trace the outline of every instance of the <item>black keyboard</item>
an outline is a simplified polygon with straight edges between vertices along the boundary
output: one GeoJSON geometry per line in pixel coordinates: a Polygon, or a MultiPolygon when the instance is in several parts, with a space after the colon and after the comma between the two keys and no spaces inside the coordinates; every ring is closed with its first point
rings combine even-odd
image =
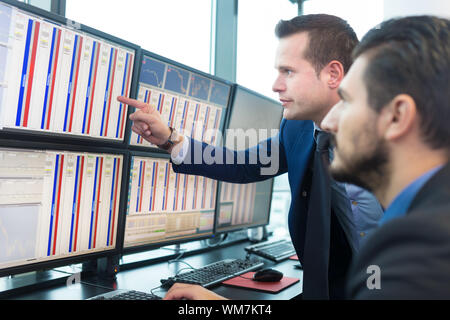
{"type": "Polygon", "coordinates": [[[161,279],[162,287],[168,289],[176,282],[196,284],[206,287],[210,287],[226,280],[261,267],[265,264],[262,260],[255,258],[250,259],[227,259],[215,262],[194,270],[170,277],[167,279],[161,279]]]}
{"type": "Polygon", "coordinates": [[[278,262],[287,259],[292,256],[296,254],[296,252],[291,241],[286,239],[274,241],[268,241],[261,243],[245,247],[245,249],[248,253],[255,254],[273,261],[278,262]]]}
{"type": "Polygon", "coordinates": [[[161,300],[162,298],[156,295],[149,293],[132,290],[117,290],[113,291],[102,294],[90,298],[87,300],[161,300]]]}

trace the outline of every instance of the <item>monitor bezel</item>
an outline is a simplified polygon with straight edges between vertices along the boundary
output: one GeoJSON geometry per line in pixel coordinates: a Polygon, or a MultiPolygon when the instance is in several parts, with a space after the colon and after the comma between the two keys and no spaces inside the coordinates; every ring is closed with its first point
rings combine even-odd
{"type": "MultiPolygon", "coordinates": [[[[219,202],[216,202],[216,212],[215,217],[216,219],[214,225],[215,226],[214,233],[217,235],[233,232],[245,230],[251,228],[253,228],[265,226],[269,225],[270,221],[270,215],[272,202],[273,198],[272,193],[273,195],[274,178],[270,178],[271,182],[271,195],[268,206],[268,212],[267,219],[268,220],[263,223],[245,224],[240,224],[235,226],[231,226],[223,228],[219,228],[218,224],[219,214],[219,202]]],[[[219,185],[218,193],[217,197],[221,196],[220,195],[222,185],[220,182],[219,185]]]]}
{"type": "MultiPolygon", "coordinates": [[[[280,102],[273,99],[253,90],[242,85],[235,83],[233,85],[232,96],[230,100],[230,106],[227,119],[226,120],[226,129],[230,127],[229,126],[231,120],[231,116],[232,114],[235,101],[238,90],[241,90],[251,94],[267,101],[274,104],[278,104],[282,109],[282,106],[280,102]]],[[[283,117],[283,116],[281,112],[280,123],[280,125],[283,117]]]]}
{"type": "MultiPolygon", "coordinates": [[[[232,97],[233,92],[233,88],[235,84],[229,81],[213,75],[204,72],[194,68],[181,63],[159,55],[153,52],[143,49],[141,49],[139,64],[140,67],[145,56],[147,57],[158,60],[164,63],[169,64],[187,71],[220,83],[226,85],[230,87],[228,98],[227,105],[223,107],[224,116],[222,117],[221,122],[219,126],[219,130],[222,135],[221,140],[223,144],[223,133],[231,104],[232,97]]],[[[138,151],[141,150],[143,151],[150,150],[157,153],[165,153],[165,151],[161,150],[156,147],[132,145],[130,142],[131,138],[131,124],[128,138],[127,142],[130,149],[138,151]]],[[[140,76],[141,68],[136,72],[136,96],[138,95],[139,85],[139,80],[140,76]]],[[[202,101],[202,100],[195,98],[190,97],[195,100],[202,101]]],[[[129,108],[130,115],[132,113],[131,108],[129,108]]]]}
{"type": "Polygon", "coordinates": [[[125,164],[129,162],[129,155],[127,150],[93,146],[88,147],[84,146],[83,147],[64,144],[15,140],[9,139],[0,139],[0,147],[8,149],[32,150],[41,151],[46,150],[55,151],[82,152],[100,154],[114,154],[123,156],[122,176],[119,200],[115,247],[110,249],[105,249],[104,251],[79,254],[72,256],[32,263],[22,264],[15,266],[8,267],[0,269],[0,277],[28,272],[46,270],[68,265],[80,263],[100,258],[120,255],[121,245],[123,243],[122,224],[125,207],[125,196],[128,189],[124,183],[128,170],[125,164]]]}
{"type": "MultiPolygon", "coordinates": [[[[216,235],[245,230],[246,229],[259,227],[266,226],[270,223],[270,216],[273,197],[274,177],[271,178],[268,179],[272,180],[271,182],[271,195],[268,206],[267,220],[263,223],[258,223],[242,224],[234,226],[223,227],[219,227],[219,214],[220,206],[219,201],[216,201],[215,226],[214,232],[216,235]]],[[[281,105],[280,103],[273,99],[255,91],[246,87],[242,85],[237,84],[233,84],[231,103],[228,111],[227,116],[226,122],[224,130],[227,130],[229,127],[234,106],[237,94],[240,89],[255,96],[262,99],[266,100],[271,103],[281,105]]],[[[219,181],[218,186],[218,191],[217,198],[219,198],[221,193],[223,181],[219,181]]],[[[226,145],[226,135],[224,141],[224,145],[226,145]]],[[[282,120],[282,113],[280,119],[280,125],[282,120]]]]}
{"type": "MultiPolygon", "coordinates": [[[[212,238],[215,236],[214,230],[215,230],[217,199],[217,192],[218,184],[216,184],[216,189],[215,193],[216,197],[214,212],[214,222],[213,229],[209,232],[202,234],[196,235],[192,237],[186,238],[180,238],[164,240],[164,241],[135,245],[129,247],[125,247],[124,238],[121,243],[122,245],[121,250],[123,255],[141,252],[158,249],[162,247],[190,242],[212,238]]],[[[166,159],[170,161],[170,155],[166,153],[162,154],[151,151],[133,150],[135,151],[130,151],[128,167],[128,169],[131,168],[131,162],[134,156],[143,157],[153,158],[158,159],[166,159]]],[[[128,203],[128,193],[127,196],[125,207],[125,210],[122,217],[123,220],[121,224],[123,230],[119,231],[123,238],[125,234],[126,222],[126,218],[127,214],[126,210],[128,203]]],[[[127,191],[129,192],[130,179],[130,171],[128,175],[127,187],[127,191]]]]}
{"type": "MultiPolygon", "coordinates": [[[[38,17],[48,22],[58,25],[70,28],[76,31],[87,33],[92,36],[118,45],[134,51],[134,58],[130,88],[130,97],[136,97],[138,84],[137,72],[140,68],[141,47],[138,45],[104,32],[40,8],[15,0],[0,0],[1,2],[30,14],[38,17]]],[[[56,144],[65,142],[71,144],[88,146],[94,143],[102,147],[112,147],[127,148],[128,144],[128,135],[131,127],[129,117],[130,111],[128,107],[127,109],[123,140],[118,140],[72,134],[23,129],[19,128],[6,128],[0,129],[0,139],[25,139],[38,142],[43,141],[56,144]]]]}

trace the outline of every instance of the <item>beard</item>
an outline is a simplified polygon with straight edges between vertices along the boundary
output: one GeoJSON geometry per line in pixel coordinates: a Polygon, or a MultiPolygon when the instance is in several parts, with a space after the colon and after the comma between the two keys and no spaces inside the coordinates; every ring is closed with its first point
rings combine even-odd
{"type": "MultiPolygon", "coordinates": [[[[389,171],[388,167],[389,159],[389,151],[386,144],[383,140],[379,139],[375,142],[375,146],[372,152],[363,152],[359,154],[354,153],[345,159],[339,154],[342,164],[338,167],[331,165],[330,168],[330,173],[334,180],[347,183],[354,184],[374,193],[387,185],[389,177],[389,171]]],[[[337,149],[336,141],[334,136],[332,140],[337,149]]]]}

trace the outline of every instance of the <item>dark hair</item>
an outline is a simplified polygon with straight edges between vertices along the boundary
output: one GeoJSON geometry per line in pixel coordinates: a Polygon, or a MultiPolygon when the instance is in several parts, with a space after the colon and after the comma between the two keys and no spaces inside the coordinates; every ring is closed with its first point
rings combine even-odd
{"type": "Polygon", "coordinates": [[[450,147],[450,126],[448,122],[450,116],[450,20],[431,16],[415,16],[385,21],[381,25],[370,30],[355,49],[353,55],[354,59],[366,52],[369,62],[363,76],[368,93],[368,104],[378,112],[398,94],[409,94],[414,100],[419,114],[422,137],[431,147],[437,149],[450,147]]]}
{"type": "Polygon", "coordinates": [[[342,63],[345,74],[351,66],[352,61],[351,54],[358,41],[357,37],[354,31],[346,21],[338,17],[325,14],[312,14],[297,16],[290,20],[280,20],[276,26],[275,33],[278,38],[282,38],[300,32],[308,32],[309,46],[304,53],[304,58],[310,62],[314,67],[317,74],[332,60],[336,60],[342,63]]]}

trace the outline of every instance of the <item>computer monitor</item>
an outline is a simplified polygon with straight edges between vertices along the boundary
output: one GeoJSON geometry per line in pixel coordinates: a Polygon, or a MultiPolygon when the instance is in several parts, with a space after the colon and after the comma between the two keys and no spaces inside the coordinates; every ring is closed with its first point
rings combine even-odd
{"type": "MultiPolygon", "coordinates": [[[[138,95],[138,100],[146,102],[159,112],[167,124],[186,136],[215,145],[221,144],[221,136],[219,131],[223,128],[232,87],[231,83],[225,81],[144,50],[142,50],[142,57],[140,67],[138,95]]],[[[130,138],[130,145],[141,147],[156,147],[132,131],[130,138]]]]}
{"type": "Polygon", "coordinates": [[[116,97],[120,95],[129,96],[132,90],[132,82],[135,57],[139,47],[130,43],[34,7],[13,1],[0,2],[0,134],[9,133],[29,133],[66,139],[93,139],[109,142],[124,142],[127,117],[127,106],[117,101],[116,97]]]}
{"type": "MultiPolygon", "coordinates": [[[[240,150],[252,147],[276,134],[278,131],[282,116],[282,107],[278,102],[237,84],[234,89],[230,116],[226,124],[225,147],[235,150],[240,150]]],[[[221,182],[219,187],[220,193],[218,200],[215,232],[219,233],[234,231],[246,228],[265,225],[269,223],[271,198],[272,197],[273,179],[269,179],[260,182],[245,184],[237,184],[221,182]]]]}
{"type": "Polygon", "coordinates": [[[23,141],[14,142],[2,139],[0,152],[0,276],[56,267],[115,254],[119,252],[121,236],[118,232],[124,203],[122,193],[123,165],[127,155],[112,150],[100,149],[87,151],[62,149],[61,145],[48,148],[37,149],[29,143],[29,148],[18,148],[17,145],[25,145],[23,141]]]}
{"type": "Polygon", "coordinates": [[[217,190],[217,181],[199,176],[176,173],[172,170],[172,165],[169,160],[169,155],[165,156],[155,153],[133,152],[130,161],[130,174],[124,238],[124,252],[127,252],[159,247],[170,244],[206,238],[213,235],[217,190]]]}

